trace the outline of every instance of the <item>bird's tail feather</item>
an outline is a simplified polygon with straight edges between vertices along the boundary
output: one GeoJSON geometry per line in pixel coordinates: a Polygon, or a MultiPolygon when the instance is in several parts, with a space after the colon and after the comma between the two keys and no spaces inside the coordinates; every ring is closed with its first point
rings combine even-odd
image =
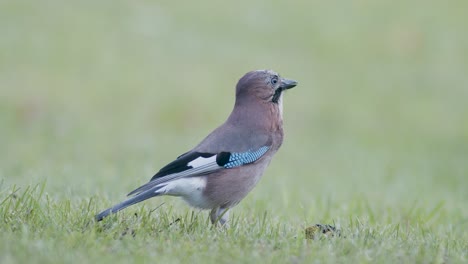
{"type": "Polygon", "coordinates": [[[116,205],[101,212],[95,216],[96,221],[100,221],[102,220],[109,215],[117,212],[137,203],[141,202],[148,199],[162,194],[158,192],[159,187],[156,191],[153,187],[152,189],[148,190],[126,200],[116,205]]]}

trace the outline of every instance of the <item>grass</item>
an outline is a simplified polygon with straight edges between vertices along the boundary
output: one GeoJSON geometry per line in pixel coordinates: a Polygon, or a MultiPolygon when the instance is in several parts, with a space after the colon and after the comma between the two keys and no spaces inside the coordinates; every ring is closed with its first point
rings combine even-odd
{"type": "Polygon", "coordinates": [[[300,1],[280,3],[240,1],[225,3],[210,1],[180,4],[176,2],[82,1],[71,3],[52,0],[38,2],[0,1],[0,168],[0,263],[126,263],[130,262],[273,263],[462,263],[468,260],[468,109],[465,102],[468,97],[468,35],[465,30],[467,5],[464,1],[435,2],[377,1],[320,2],[300,1]],[[231,225],[228,229],[211,228],[207,213],[191,209],[175,198],[154,199],[128,209],[99,223],[92,221],[95,213],[124,198],[126,193],[145,182],[162,166],[197,143],[227,116],[233,102],[233,87],[237,79],[249,69],[271,68],[300,83],[285,96],[285,142],[261,181],[251,194],[231,211],[231,225]],[[341,236],[306,239],[304,229],[317,223],[335,225],[341,229],[341,236]]]}

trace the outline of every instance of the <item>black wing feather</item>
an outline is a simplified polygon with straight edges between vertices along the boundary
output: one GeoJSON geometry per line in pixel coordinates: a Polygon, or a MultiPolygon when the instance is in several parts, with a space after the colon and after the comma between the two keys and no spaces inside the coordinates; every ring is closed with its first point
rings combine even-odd
{"type": "Polygon", "coordinates": [[[175,160],[162,168],[152,177],[150,181],[167,175],[181,172],[191,168],[193,168],[187,164],[200,157],[207,158],[215,155],[217,154],[205,153],[193,152],[189,152],[180,156],[175,160]]]}
{"type": "Polygon", "coordinates": [[[203,152],[188,152],[183,154],[173,161],[162,168],[151,178],[149,182],[143,185],[129,193],[128,196],[135,195],[150,189],[159,184],[163,182],[172,180],[181,177],[201,175],[211,172],[219,168],[223,168],[230,160],[231,154],[230,152],[221,152],[216,154],[203,152]],[[216,156],[216,163],[212,165],[206,164],[202,164],[198,167],[195,168],[189,164],[193,161],[199,158],[208,158],[216,156]]]}

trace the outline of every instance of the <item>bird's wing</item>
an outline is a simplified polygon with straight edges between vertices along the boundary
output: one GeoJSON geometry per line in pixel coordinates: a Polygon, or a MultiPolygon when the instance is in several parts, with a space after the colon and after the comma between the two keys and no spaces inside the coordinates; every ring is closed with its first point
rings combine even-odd
{"type": "Polygon", "coordinates": [[[182,155],[172,162],[165,166],[157,173],[153,176],[149,182],[129,193],[128,195],[137,195],[159,185],[159,184],[185,177],[199,176],[213,172],[222,169],[229,169],[253,163],[260,159],[270,148],[272,146],[263,146],[256,149],[251,149],[244,152],[222,152],[214,154],[212,153],[188,152],[182,155]]]}

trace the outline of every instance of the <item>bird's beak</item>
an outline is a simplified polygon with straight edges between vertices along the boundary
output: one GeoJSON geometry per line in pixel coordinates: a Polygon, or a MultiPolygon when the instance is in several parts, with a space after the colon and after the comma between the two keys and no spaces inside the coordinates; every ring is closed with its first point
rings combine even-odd
{"type": "Polygon", "coordinates": [[[281,78],[281,83],[280,87],[283,91],[284,90],[290,89],[296,86],[297,85],[297,81],[288,79],[281,78]]]}

